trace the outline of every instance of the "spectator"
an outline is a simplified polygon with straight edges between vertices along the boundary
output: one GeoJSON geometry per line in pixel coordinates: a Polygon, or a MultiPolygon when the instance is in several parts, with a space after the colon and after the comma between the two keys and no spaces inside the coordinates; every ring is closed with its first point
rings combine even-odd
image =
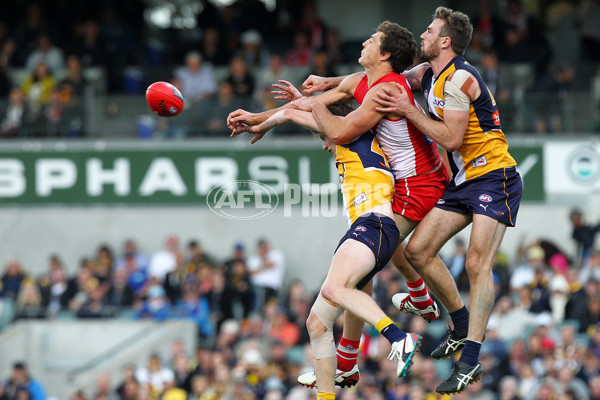
{"type": "Polygon", "coordinates": [[[36,283],[32,278],[27,278],[22,281],[18,296],[15,303],[15,319],[35,319],[44,318],[46,314],[41,302],[41,297],[40,292],[36,283]]]}
{"type": "Polygon", "coordinates": [[[37,47],[28,57],[26,63],[26,69],[32,72],[35,70],[40,63],[44,63],[52,71],[61,71],[64,67],[64,58],[61,50],[57,47],[53,45],[51,37],[49,36],[47,32],[42,32],[38,35],[37,42],[37,47]]]}
{"type": "Polygon", "coordinates": [[[255,30],[247,30],[240,36],[241,48],[235,54],[236,57],[240,57],[244,59],[249,69],[253,71],[268,66],[269,54],[263,44],[261,34],[255,30]]]}
{"type": "Polygon", "coordinates": [[[173,317],[172,316],[172,308],[164,289],[158,285],[153,285],[148,289],[148,293],[146,301],[136,311],[134,315],[134,319],[149,318],[160,321],[173,317]]]}
{"type": "Polygon", "coordinates": [[[157,396],[161,394],[165,388],[174,382],[175,378],[174,372],[169,368],[163,366],[158,354],[152,354],[149,358],[147,367],[138,368],[135,374],[136,380],[143,386],[149,387],[153,396],[157,396]]]}
{"type": "Polygon", "coordinates": [[[578,257],[581,263],[584,263],[591,255],[593,248],[595,237],[598,232],[600,232],[600,222],[594,225],[585,224],[582,211],[578,209],[573,209],[570,214],[570,219],[572,226],[572,237],[575,241],[577,245],[578,257]]]}
{"type": "Polygon", "coordinates": [[[294,36],[293,48],[289,50],[286,54],[285,59],[285,64],[289,66],[300,67],[305,67],[309,66],[311,61],[312,55],[312,50],[308,41],[308,38],[306,33],[302,31],[297,31],[294,36]]]}
{"type": "Polygon", "coordinates": [[[211,317],[208,302],[205,297],[198,295],[192,284],[187,286],[184,290],[182,299],[177,302],[176,307],[177,316],[184,318],[193,320],[197,325],[199,336],[203,338],[211,337],[214,333],[214,326],[211,317]]]}
{"type": "Polygon", "coordinates": [[[230,134],[230,131],[224,122],[231,110],[243,107],[251,99],[236,96],[233,92],[233,87],[230,82],[226,81],[220,83],[218,90],[218,94],[216,99],[206,104],[202,107],[201,116],[202,121],[201,124],[200,132],[209,136],[223,138],[230,134]]]}
{"type": "Polygon", "coordinates": [[[149,262],[148,258],[143,252],[139,251],[137,243],[132,239],[128,239],[124,242],[123,249],[124,255],[116,261],[116,269],[119,269],[125,267],[129,264],[135,264],[137,269],[145,270],[148,266],[149,262]]]}
{"type": "MultiPolygon", "coordinates": [[[[320,19],[317,12],[317,1],[308,1],[303,3],[302,12],[302,16],[298,24],[297,29],[306,33],[308,38],[308,42],[313,51],[319,48],[323,45],[326,28],[320,19]]],[[[337,76],[335,75],[321,75],[324,76],[337,76]]]]}
{"type": "Polygon", "coordinates": [[[229,60],[229,56],[225,49],[224,45],[221,40],[220,32],[215,27],[208,27],[203,33],[200,51],[205,61],[215,66],[226,66],[229,60]]]}
{"type": "Polygon", "coordinates": [[[257,252],[249,258],[247,264],[250,275],[250,281],[254,287],[257,298],[255,309],[260,310],[267,300],[272,297],[278,297],[282,288],[285,271],[285,260],[282,252],[271,248],[269,242],[263,238],[257,242],[257,252]]]}
{"type": "Polygon", "coordinates": [[[312,60],[311,66],[311,70],[309,74],[320,76],[337,76],[338,74],[336,70],[334,65],[330,62],[324,49],[317,49],[314,53],[312,60]]]}
{"type": "Polygon", "coordinates": [[[177,265],[183,261],[183,256],[179,249],[179,238],[175,235],[169,235],[165,241],[165,249],[159,251],[153,254],[150,260],[148,271],[149,276],[156,279],[160,282],[162,282],[167,274],[177,268],[177,265]]]}
{"type": "MultiPolygon", "coordinates": [[[[49,102],[52,91],[56,85],[56,81],[45,63],[40,62],[36,67],[33,73],[27,76],[21,85],[21,89],[24,95],[27,100],[28,108],[30,111],[30,119],[33,121],[39,121],[40,119],[43,106],[49,102]]],[[[40,134],[40,132],[35,133],[40,134]]]]}
{"type": "Polygon", "coordinates": [[[96,382],[96,391],[93,396],[91,400],[117,400],[116,394],[110,387],[110,378],[108,374],[101,374],[98,378],[96,382]]]}
{"type": "Polygon", "coordinates": [[[190,240],[188,243],[188,248],[190,255],[190,257],[187,262],[187,274],[196,274],[204,265],[208,265],[212,268],[216,266],[216,263],[211,255],[207,254],[199,242],[195,240],[190,240]]]}
{"type": "Polygon", "coordinates": [[[213,96],[217,90],[217,85],[211,65],[203,63],[203,59],[200,53],[192,51],[187,54],[185,58],[185,66],[180,68],[175,72],[176,86],[180,88],[185,100],[194,103],[205,100],[213,96]]]}
{"type": "Polygon", "coordinates": [[[22,92],[19,88],[12,88],[9,95],[8,103],[2,113],[3,118],[0,123],[0,137],[12,137],[23,136],[26,132],[26,122],[30,119],[28,113],[28,107],[22,92]]]}
{"type": "MultiPolygon", "coordinates": [[[[234,57],[231,61],[229,74],[226,78],[226,82],[231,83],[233,90],[233,94],[236,96],[240,96],[246,99],[250,98],[255,89],[255,80],[252,74],[248,70],[245,60],[241,57],[234,57]]],[[[326,75],[330,77],[334,75],[326,75]]]]}
{"type": "Polygon", "coordinates": [[[124,268],[113,270],[111,284],[106,296],[107,300],[107,305],[114,307],[118,309],[125,307],[130,307],[134,304],[135,296],[135,292],[128,284],[128,271],[124,268]]]}
{"type": "Polygon", "coordinates": [[[328,29],[325,35],[325,39],[323,48],[326,53],[328,59],[330,63],[334,66],[346,64],[353,60],[351,58],[343,48],[341,44],[339,30],[335,29],[328,29]]]}
{"type": "MultiPolygon", "coordinates": [[[[77,26],[76,31],[76,36],[71,46],[71,51],[79,57],[83,66],[87,67],[104,65],[106,62],[106,45],[100,35],[98,21],[91,19],[77,26]]],[[[67,62],[67,68],[69,68],[68,61],[67,62]]]]}
{"type": "Polygon", "coordinates": [[[58,259],[57,262],[52,268],[47,283],[45,282],[40,284],[42,300],[42,304],[46,309],[47,316],[54,317],[63,309],[67,307],[71,296],[76,288],[69,289],[69,283],[66,272],[62,264],[58,259]]]}
{"type": "Polygon", "coordinates": [[[548,269],[544,262],[545,253],[543,249],[535,243],[527,251],[527,261],[521,264],[515,268],[510,279],[510,286],[511,290],[517,290],[525,286],[527,286],[533,283],[535,278],[535,271],[537,267],[546,270],[548,269]]]}
{"type": "Polygon", "coordinates": [[[4,387],[4,392],[8,399],[22,399],[22,397],[18,396],[19,391],[23,390],[29,393],[31,400],[46,400],[45,390],[41,383],[36,380],[29,374],[25,365],[23,362],[17,362],[13,364],[12,375],[6,383],[4,387]]]}
{"type": "Polygon", "coordinates": [[[18,259],[14,258],[10,258],[6,263],[4,274],[1,279],[0,286],[0,297],[6,297],[15,301],[18,297],[21,284],[26,277],[27,276],[22,267],[18,259]]]}

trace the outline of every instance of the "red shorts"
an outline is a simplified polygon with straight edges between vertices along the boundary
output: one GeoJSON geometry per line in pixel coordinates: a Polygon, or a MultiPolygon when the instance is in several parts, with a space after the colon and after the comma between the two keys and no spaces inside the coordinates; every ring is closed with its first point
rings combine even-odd
{"type": "Polygon", "coordinates": [[[428,212],[434,207],[444,192],[449,181],[449,176],[443,163],[437,170],[421,175],[398,180],[395,183],[395,191],[392,203],[393,212],[415,221],[419,221],[423,219],[428,212]]]}

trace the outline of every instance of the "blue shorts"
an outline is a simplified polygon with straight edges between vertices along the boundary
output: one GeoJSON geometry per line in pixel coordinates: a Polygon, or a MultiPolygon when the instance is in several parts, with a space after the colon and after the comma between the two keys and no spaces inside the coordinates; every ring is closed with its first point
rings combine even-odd
{"type": "Polygon", "coordinates": [[[373,270],[360,280],[356,287],[357,289],[361,289],[372,279],[374,275],[385,267],[394,253],[399,243],[399,232],[393,219],[389,217],[376,213],[368,213],[357,218],[346,233],[342,238],[337,246],[336,251],[346,240],[351,239],[356,240],[368,246],[375,256],[376,262],[373,270]]]}
{"type": "Polygon", "coordinates": [[[522,195],[523,188],[521,178],[515,167],[502,168],[465,182],[458,186],[451,182],[436,205],[439,208],[463,214],[482,214],[499,221],[509,226],[515,226],[518,211],[522,195]]]}

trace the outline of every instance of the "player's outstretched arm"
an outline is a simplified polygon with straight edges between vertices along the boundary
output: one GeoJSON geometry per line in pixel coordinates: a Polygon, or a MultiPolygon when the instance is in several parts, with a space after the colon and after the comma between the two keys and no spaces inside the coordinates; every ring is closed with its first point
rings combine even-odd
{"type": "Polygon", "coordinates": [[[239,129],[239,133],[246,132],[254,134],[250,144],[252,144],[259,140],[270,130],[275,127],[289,122],[294,123],[312,131],[318,131],[319,128],[310,111],[309,112],[296,109],[283,109],[274,114],[266,120],[258,125],[244,126],[239,129]]]}
{"type": "Polygon", "coordinates": [[[347,76],[333,77],[322,77],[314,75],[310,75],[303,83],[304,93],[306,95],[310,95],[316,92],[320,92],[337,87],[347,76]]]}

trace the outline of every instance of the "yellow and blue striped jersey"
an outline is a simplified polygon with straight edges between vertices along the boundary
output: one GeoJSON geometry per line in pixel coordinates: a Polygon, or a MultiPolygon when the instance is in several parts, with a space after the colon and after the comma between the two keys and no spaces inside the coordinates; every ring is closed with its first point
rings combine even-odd
{"type": "Polygon", "coordinates": [[[445,100],[444,90],[445,82],[452,73],[460,69],[468,71],[478,82],[481,89],[481,95],[470,104],[470,114],[468,123],[461,146],[448,157],[453,175],[453,179],[456,185],[498,169],[515,166],[516,162],[508,152],[508,145],[501,127],[498,109],[494,98],[477,70],[465,60],[464,56],[456,56],[436,78],[431,67],[426,71],[421,82],[428,105],[430,116],[437,120],[443,120],[445,100]]]}
{"type": "Polygon", "coordinates": [[[350,144],[336,146],[336,165],[338,170],[344,202],[346,208],[345,213],[349,226],[362,214],[373,207],[391,202],[394,194],[394,179],[386,157],[372,132],[368,131],[350,144]]]}

